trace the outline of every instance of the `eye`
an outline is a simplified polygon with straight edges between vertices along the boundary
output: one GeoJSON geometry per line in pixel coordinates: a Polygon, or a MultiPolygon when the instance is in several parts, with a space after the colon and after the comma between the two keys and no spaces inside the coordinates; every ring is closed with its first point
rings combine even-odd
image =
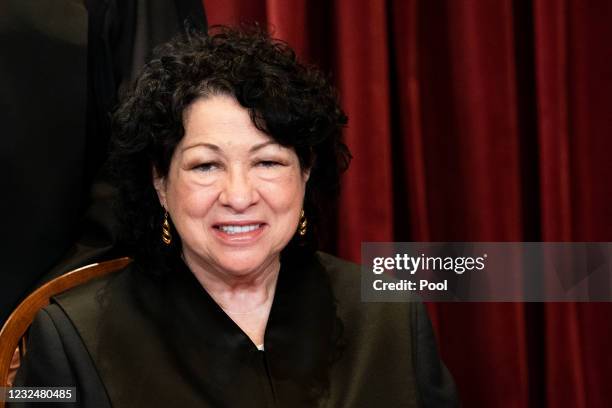
{"type": "Polygon", "coordinates": [[[195,170],[204,172],[208,172],[219,168],[220,166],[218,163],[214,162],[205,162],[207,163],[202,163],[197,165],[192,168],[195,170]]]}
{"type": "Polygon", "coordinates": [[[257,162],[257,166],[266,168],[270,168],[278,166],[282,166],[282,163],[278,162],[279,161],[267,160],[262,160],[257,162]]]}

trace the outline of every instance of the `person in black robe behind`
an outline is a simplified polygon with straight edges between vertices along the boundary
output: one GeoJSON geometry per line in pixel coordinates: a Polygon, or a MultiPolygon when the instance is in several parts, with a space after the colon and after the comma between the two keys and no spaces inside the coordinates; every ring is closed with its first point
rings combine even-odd
{"type": "Polygon", "coordinates": [[[123,251],[117,240],[116,221],[110,205],[116,194],[102,166],[108,156],[108,140],[110,136],[110,113],[116,106],[118,88],[134,79],[156,46],[167,41],[187,27],[205,30],[207,25],[203,2],[198,0],[5,0],[0,5],[0,119],[2,123],[3,147],[0,151],[0,158],[6,169],[7,193],[2,201],[3,226],[10,236],[0,250],[4,263],[0,276],[0,326],[29,293],[47,281],[80,266],[117,256],[123,251]]]}

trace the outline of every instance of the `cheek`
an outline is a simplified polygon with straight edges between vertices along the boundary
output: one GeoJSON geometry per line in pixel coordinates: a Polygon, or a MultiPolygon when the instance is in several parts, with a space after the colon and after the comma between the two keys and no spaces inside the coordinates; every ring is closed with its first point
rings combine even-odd
{"type": "Polygon", "coordinates": [[[301,210],[305,188],[305,184],[297,174],[296,176],[289,177],[273,182],[262,184],[259,189],[261,195],[269,205],[278,211],[289,211],[299,207],[301,210]]]}
{"type": "Polygon", "coordinates": [[[185,183],[177,182],[172,190],[172,194],[168,197],[173,205],[173,208],[177,210],[179,216],[196,217],[202,217],[208,213],[215,201],[216,195],[212,188],[203,188],[192,183],[185,183]]]}

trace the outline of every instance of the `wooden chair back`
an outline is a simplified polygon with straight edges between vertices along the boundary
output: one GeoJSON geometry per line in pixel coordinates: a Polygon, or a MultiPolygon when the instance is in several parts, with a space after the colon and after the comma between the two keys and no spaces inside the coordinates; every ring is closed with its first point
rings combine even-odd
{"type": "MultiPolygon", "coordinates": [[[[26,351],[26,332],[38,311],[49,304],[51,297],[96,278],[121,270],[131,262],[131,258],[125,257],[109,261],[89,265],[73,270],[46,283],[29,295],[11,314],[0,331],[0,387],[10,386],[19,361],[26,351]]],[[[0,408],[5,405],[0,398],[0,408]]]]}

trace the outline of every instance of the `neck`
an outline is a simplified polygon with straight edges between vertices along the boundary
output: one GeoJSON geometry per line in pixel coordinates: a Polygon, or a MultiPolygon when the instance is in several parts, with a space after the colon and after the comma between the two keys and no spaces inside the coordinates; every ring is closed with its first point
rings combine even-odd
{"type": "Polygon", "coordinates": [[[269,310],[273,299],[280,267],[280,262],[277,258],[253,271],[242,275],[238,275],[204,266],[184,256],[185,262],[200,283],[218,305],[230,315],[238,315],[259,314],[265,310],[269,310]]]}

